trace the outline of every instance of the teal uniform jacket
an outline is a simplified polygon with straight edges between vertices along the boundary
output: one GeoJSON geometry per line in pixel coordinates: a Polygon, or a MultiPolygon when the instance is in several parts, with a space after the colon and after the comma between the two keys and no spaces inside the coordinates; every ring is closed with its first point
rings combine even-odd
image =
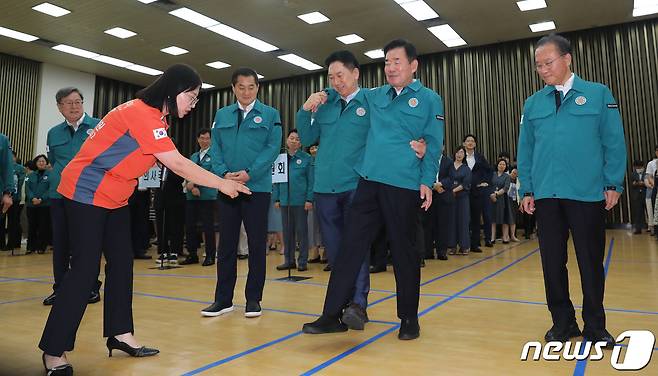
{"type": "Polygon", "coordinates": [[[12,197],[14,204],[18,204],[20,199],[21,194],[26,175],[24,166],[18,163],[14,163],[14,189],[12,197]]]}
{"type": "Polygon", "coordinates": [[[26,207],[42,207],[49,206],[49,193],[51,184],[50,171],[46,171],[40,174],[38,171],[33,171],[26,177],[25,182],[26,186],[25,193],[26,194],[25,203],[26,207]],[[32,198],[38,198],[42,200],[42,204],[35,206],[32,202],[32,198]]]}
{"type": "Polygon", "coordinates": [[[326,103],[320,106],[315,114],[300,108],[296,116],[296,126],[303,146],[309,146],[321,140],[322,145],[318,149],[315,171],[314,191],[320,193],[340,193],[356,189],[359,177],[354,168],[357,164],[361,163],[370,126],[370,114],[366,97],[367,89],[360,89],[356,95],[347,105],[345,109],[341,114],[340,96],[334,89],[327,89],[328,98],[326,103]]]}
{"type": "MultiPolygon", "coordinates": [[[[189,191],[187,191],[186,196],[186,200],[216,200],[218,191],[216,190],[218,189],[198,185],[194,185],[200,190],[200,196],[195,196],[189,191]]],[[[199,161],[200,152],[196,152],[191,155],[190,160],[198,165],[204,169],[208,171],[212,171],[212,165],[211,158],[209,150],[205,154],[203,160],[199,161]]]]}
{"type": "Polygon", "coordinates": [[[272,164],[278,155],[280,150],[282,135],[281,122],[279,112],[274,108],[267,106],[256,100],[254,106],[241,123],[240,127],[237,126],[238,108],[237,103],[219,109],[216,113],[212,131],[212,145],[210,151],[212,163],[212,172],[222,177],[228,172],[235,172],[246,169],[251,179],[245,184],[253,192],[261,192],[272,193],[272,164]]]}
{"type": "Polygon", "coordinates": [[[593,202],[604,200],[604,191],[612,189],[622,193],[624,176],[626,168],[626,149],[622,123],[618,106],[610,90],[602,84],[586,81],[575,75],[572,88],[562,100],[560,108],[556,112],[555,86],[547,86],[534,94],[526,100],[521,121],[518,145],[518,170],[521,187],[519,192],[521,196],[534,195],[534,199],[553,198],[593,202]]]}
{"type": "Polygon", "coordinates": [[[438,162],[444,139],[444,111],[442,98],[438,94],[422,85],[419,80],[415,80],[392,100],[392,93],[396,92],[389,84],[369,91],[366,94],[369,105],[371,126],[368,135],[362,163],[356,167],[356,171],[365,179],[382,183],[401,188],[419,191],[421,183],[431,189],[435,180],[438,169],[438,162]],[[424,138],[427,145],[426,153],[423,159],[418,159],[410,145],[410,141],[424,138]]]}
{"type": "Polygon", "coordinates": [[[273,200],[280,203],[283,206],[302,206],[307,202],[313,202],[314,170],[313,159],[308,153],[298,150],[293,156],[289,156],[288,169],[288,183],[280,183],[274,184],[273,193],[273,200]],[[288,185],[290,188],[290,192],[288,192],[288,185]]]}
{"type": "Polygon", "coordinates": [[[62,197],[57,191],[62,171],[71,160],[78,152],[84,142],[87,138],[89,133],[101,120],[89,116],[85,112],[83,121],[79,126],[76,132],[72,136],[70,131],[71,127],[65,121],[51,128],[47,135],[47,152],[49,161],[53,168],[50,172],[50,180],[51,178],[49,197],[55,199],[61,199],[62,197]]]}
{"type": "Polygon", "coordinates": [[[5,135],[0,133],[0,188],[3,193],[13,193],[15,188],[14,173],[14,166],[13,155],[9,140],[5,135]]]}

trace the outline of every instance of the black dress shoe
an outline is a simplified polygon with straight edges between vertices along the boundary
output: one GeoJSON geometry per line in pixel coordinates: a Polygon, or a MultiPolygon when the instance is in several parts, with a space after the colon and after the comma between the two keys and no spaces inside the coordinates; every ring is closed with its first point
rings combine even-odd
{"type": "Polygon", "coordinates": [[[203,266],[210,266],[215,264],[215,258],[213,257],[206,257],[203,262],[202,265],[203,266]]]}
{"type": "Polygon", "coordinates": [[[606,342],[605,348],[612,348],[616,343],[615,339],[606,329],[590,330],[586,327],[583,331],[583,337],[587,340],[594,342],[594,343],[599,342],[606,342]]]}
{"type": "Polygon", "coordinates": [[[147,260],[153,259],[152,258],[152,256],[145,254],[136,254],[138,255],[134,255],[134,259],[147,260]]]}
{"type": "Polygon", "coordinates": [[[328,264],[328,259],[321,259],[320,262],[322,264],[328,264]]]}
{"type": "Polygon", "coordinates": [[[198,264],[199,262],[198,256],[194,256],[188,255],[183,261],[179,262],[179,265],[185,265],[198,264]]]}
{"type": "Polygon", "coordinates": [[[412,340],[418,338],[420,334],[420,329],[418,319],[414,318],[415,319],[402,319],[400,329],[397,337],[401,340],[412,340]]]}
{"type": "Polygon", "coordinates": [[[248,301],[246,305],[245,312],[245,317],[249,318],[260,317],[262,313],[262,309],[258,301],[248,301]]]}
{"type": "Polygon", "coordinates": [[[383,266],[370,266],[369,271],[369,272],[373,274],[375,273],[386,272],[387,268],[385,265],[383,266]]]}
{"type": "Polygon", "coordinates": [[[150,348],[143,346],[138,348],[134,348],[124,342],[118,340],[114,337],[108,337],[106,344],[109,352],[109,357],[112,357],[112,351],[116,349],[124,352],[133,357],[146,357],[155,355],[159,353],[159,349],[150,348]]]}
{"type": "Polygon", "coordinates": [[[368,320],[367,314],[365,309],[359,305],[355,303],[351,303],[344,309],[341,320],[349,329],[356,330],[364,330],[365,324],[368,320]]]}
{"type": "Polygon", "coordinates": [[[578,337],[582,335],[582,334],[576,322],[572,322],[570,325],[565,328],[563,327],[559,327],[555,325],[550,329],[546,333],[544,338],[546,342],[556,341],[559,342],[565,342],[574,337],[578,337]]]}
{"type": "Polygon", "coordinates": [[[492,247],[494,246],[492,242],[485,242],[485,247],[492,247]]]}
{"type": "Polygon", "coordinates": [[[318,257],[311,259],[308,260],[308,263],[312,263],[310,264],[317,263],[321,263],[322,260],[321,259],[319,255],[318,257]]]}
{"type": "Polygon", "coordinates": [[[477,247],[473,248],[472,249],[471,247],[470,252],[475,253],[481,253],[483,252],[481,248],[477,247]]]}
{"type": "Polygon", "coordinates": [[[58,366],[51,368],[46,367],[45,354],[44,352],[42,355],[42,360],[47,376],[69,376],[73,375],[73,368],[70,364],[66,364],[58,366]]]}
{"type": "Polygon", "coordinates": [[[54,304],[56,298],[56,294],[54,291],[53,293],[43,300],[43,305],[49,306],[54,304]]]}
{"type": "Polygon", "coordinates": [[[443,253],[441,253],[436,257],[440,260],[448,260],[448,258],[447,254],[443,253]]]}
{"type": "Polygon", "coordinates": [[[88,304],[93,304],[98,302],[102,299],[101,298],[99,291],[92,291],[88,300],[88,304]]]}
{"type": "Polygon", "coordinates": [[[283,264],[276,266],[276,269],[279,270],[287,270],[296,269],[296,264],[292,263],[292,264],[283,263],[285,264],[283,264]]]}
{"type": "Polygon", "coordinates": [[[308,334],[322,334],[344,332],[348,330],[347,325],[343,323],[337,318],[331,318],[323,315],[315,321],[310,323],[305,323],[302,328],[302,332],[308,334]]]}
{"type": "Polygon", "coordinates": [[[237,259],[239,260],[243,260],[248,259],[249,256],[245,254],[246,255],[239,254],[238,256],[237,254],[237,259]]]}
{"type": "Polygon", "coordinates": [[[327,264],[323,269],[323,271],[327,272],[331,271],[332,268],[331,265],[327,264]]]}
{"type": "Polygon", "coordinates": [[[307,271],[308,269],[308,267],[306,266],[300,266],[296,269],[299,271],[307,271]]]}
{"type": "Polygon", "coordinates": [[[234,310],[234,306],[231,304],[220,304],[216,302],[211,305],[205,308],[201,312],[202,316],[209,317],[214,317],[222,315],[230,312],[234,310]]]}

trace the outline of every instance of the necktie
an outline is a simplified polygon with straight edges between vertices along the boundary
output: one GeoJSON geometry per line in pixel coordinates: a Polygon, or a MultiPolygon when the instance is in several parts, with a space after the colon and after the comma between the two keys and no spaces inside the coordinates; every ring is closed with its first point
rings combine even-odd
{"type": "Polygon", "coordinates": [[[394,100],[398,95],[397,91],[394,89],[392,89],[391,97],[393,97],[390,99],[394,100]]]}
{"type": "Polygon", "coordinates": [[[237,124],[238,128],[239,128],[243,120],[243,113],[242,109],[238,109],[238,115],[237,124]]]}
{"type": "Polygon", "coordinates": [[[562,93],[558,90],[555,90],[554,92],[556,107],[556,112],[558,111],[562,101],[561,94],[562,93]]]}
{"type": "Polygon", "coordinates": [[[347,102],[343,99],[341,97],[340,101],[341,105],[341,114],[343,113],[347,105],[347,102]]]}
{"type": "Polygon", "coordinates": [[[70,134],[72,138],[75,132],[74,128],[72,128],[74,127],[70,125],[69,124],[68,129],[70,133],[70,134]]]}

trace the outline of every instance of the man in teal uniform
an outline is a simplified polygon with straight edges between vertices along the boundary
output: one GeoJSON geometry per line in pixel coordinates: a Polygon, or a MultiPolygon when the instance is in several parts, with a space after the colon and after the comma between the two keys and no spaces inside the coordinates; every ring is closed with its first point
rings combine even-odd
{"type": "Polygon", "coordinates": [[[314,334],[344,331],[349,327],[357,329],[363,326],[362,316],[341,323],[342,311],[352,297],[355,282],[372,243],[383,225],[391,245],[398,295],[398,316],[401,320],[399,338],[404,340],[417,338],[419,334],[418,316],[418,306],[420,283],[420,259],[414,239],[416,235],[418,206],[427,210],[431,204],[432,193],[431,188],[438,170],[438,159],[443,141],[444,119],[442,98],[412,78],[418,67],[416,48],[406,40],[394,40],[384,47],[386,57],[385,72],[389,84],[365,93],[368,107],[363,109],[370,113],[370,124],[363,159],[355,168],[360,177],[357,188],[345,221],[345,236],[333,266],[322,316],[316,322],[304,324],[303,332],[314,334]],[[426,156],[420,160],[415,151],[409,148],[410,140],[417,140],[422,138],[427,142],[426,156]]]}
{"type": "Polygon", "coordinates": [[[203,316],[216,316],[232,311],[234,290],[237,274],[237,250],[241,223],[243,223],[248,237],[249,256],[248,260],[249,270],[245,291],[246,301],[245,317],[256,317],[262,314],[260,303],[265,280],[267,223],[272,187],[272,178],[271,165],[279,153],[282,139],[282,133],[280,116],[277,110],[262,103],[256,99],[259,88],[257,74],[252,68],[240,68],[232,74],[232,88],[238,102],[217,110],[213,126],[210,154],[212,165],[212,172],[227,179],[238,181],[247,185],[251,191],[252,195],[241,195],[234,200],[219,192],[220,240],[218,257],[217,280],[214,303],[201,311],[203,316]]]}
{"type": "Polygon", "coordinates": [[[8,234],[6,246],[5,250],[12,250],[21,247],[22,231],[20,223],[20,219],[23,206],[21,203],[21,199],[22,191],[26,174],[25,171],[25,167],[17,161],[15,151],[12,150],[13,160],[14,161],[13,166],[14,172],[13,177],[14,185],[12,195],[13,204],[7,212],[7,230],[8,234]]]}
{"type": "Polygon", "coordinates": [[[300,149],[301,145],[297,129],[291,129],[286,141],[288,161],[288,182],[274,184],[273,195],[275,207],[281,209],[284,240],[285,258],[284,264],[277,266],[277,270],[286,270],[296,268],[300,271],[307,271],[309,230],[307,219],[308,211],[313,209],[313,181],[314,175],[313,171],[312,158],[309,154],[300,149]],[[295,265],[295,251],[297,241],[300,245],[299,257],[295,265]]]}
{"type": "MultiPolygon", "coordinates": [[[[214,203],[217,197],[217,190],[212,188],[197,185],[188,181],[186,184],[186,243],[188,252],[188,256],[179,264],[183,265],[194,264],[199,262],[197,251],[200,244],[197,228],[197,223],[201,221],[203,231],[205,239],[205,259],[202,265],[209,266],[215,264],[216,245],[214,223],[214,203]]],[[[197,135],[197,140],[200,150],[194,153],[190,156],[190,160],[209,171],[212,171],[212,160],[209,152],[211,141],[211,131],[207,128],[202,128],[197,135]]]]}
{"type": "MultiPolygon", "coordinates": [[[[100,120],[92,117],[85,113],[83,108],[84,100],[83,95],[79,89],[72,87],[67,87],[59,90],[55,96],[57,107],[65,120],[48,131],[46,144],[48,157],[53,169],[49,172],[50,186],[48,194],[50,199],[51,216],[53,235],[53,266],[54,278],[53,293],[43,301],[43,305],[52,305],[55,300],[58,287],[68,270],[71,259],[69,240],[69,228],[64,209],[64,200],[57,190],[63,169],[77,153],[90,133],[100,120]]],[[[95,303],[101,300],[99,290],[102,282],[98,281],[97,286],[91,291],[89,303],[95,303]]],[[[85,229],[76,229],[81,232],[85,229]]]]}
{"type": "Polygon", "coordinates": [[[5,135],[0,133],[0,189],[2,189],[2,214],[5,214],[13,204],[12,195],[15,189],[14,174],[14,167],[12,151],[9,140],[5,135]]]}
{"type": "Polygon", "coordinates": [[[561,36],[553,34],[540,39],[535,50],[536,70],[547,86],[526,99],[521,120],[518,148],[518,171],[521,184],[522,210],[529,214],[536,213],[547,302],[554,326],[545,334],[546,341],[565,341],[581,335],[569,295],[567,264],[567,242],[571,231],[582,281],[584,329],[582,335],[593,342],[604,341],[611,347],[616,342],[607,330],[603,304],[605,275],[603,264],[605,249],[605,213],[616,205],[621,194],[626,166],[626,149],[621,118],[618,106],[610,90],[602,84],[586,81],[571,72],[572,51],[570,42],[561,36]]]}

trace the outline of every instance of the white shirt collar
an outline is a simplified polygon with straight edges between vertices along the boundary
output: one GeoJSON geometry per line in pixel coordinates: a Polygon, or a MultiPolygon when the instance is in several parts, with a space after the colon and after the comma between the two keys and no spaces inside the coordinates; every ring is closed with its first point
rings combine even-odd
{"type": "Polygon", "coordinates": [[[76,132],[79,127],[81,123],[82,124],[85,118],[85,113],[83,113],[81,117],[74,123],[69,123],[68,120],[65,119],[66,123],[74,129],[76,132]]]}
{"type": "Polygon", "coordinates": [[[247,115],[253,108],[256,100],[254,100],[254,101],[245,107],[243,107],[239,101],[237,102],[239,109],[241,109],[243,112],[243,120],[247,115]]]}
{"type": "Polygon", "coordinates": [[[207,153],[209,151],[210,147],[207,148],[202,150],[200,150],[199,155],[199,160],[202,160],[207,153]]]}
{"type": "Polygon", "coordinates": [[[574,81],[575,75],[573,72],[572,74],[568,80],[563,84],[565,85],[555,85],[555,89],[562,92],[563,96],[566,96],[568,92],[572,89],[574,81]]]}
{"type": "Polygon", "coordinates": [[[358,93],[360,89],[358,86],[355,91],[351,94],[346,97],[342,97],[341,95],[341,99],[345,100],[346,103],[349,103],[358,93]]]}
{"type": "Polygon", "coordinates": [[[467,150],[466,157],[466,163],[471,170],[472,170],[475,164],[475,151],[472,152],[474,153],[469,154],[467,150]]]}

